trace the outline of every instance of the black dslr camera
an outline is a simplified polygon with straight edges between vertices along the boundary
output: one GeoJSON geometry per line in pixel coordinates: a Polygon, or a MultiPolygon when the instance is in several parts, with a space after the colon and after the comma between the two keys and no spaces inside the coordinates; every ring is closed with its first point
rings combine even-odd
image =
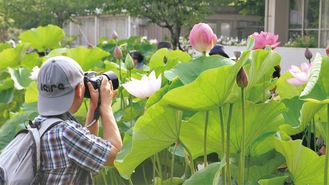
{"type": "MultiPolygon", "coordinates": [[[[89,81],[93,85],[94,89],[99,89],[101,84],[102,78],[102,76],[96,76],[96,72],[92,71],[90,72],[85,72],[84,74],[84,78],[85,92],[84,97],[89,98],[90,98],[90,93],[87,84],[89,81]]],[[[109,81],[112,81],[113,89],[114,90],[116,90],[117,89],[119,85],[119,81],[117,76],[113,71],[109,71],[102,74],[103,75],[107,77],[109,81]]]]}

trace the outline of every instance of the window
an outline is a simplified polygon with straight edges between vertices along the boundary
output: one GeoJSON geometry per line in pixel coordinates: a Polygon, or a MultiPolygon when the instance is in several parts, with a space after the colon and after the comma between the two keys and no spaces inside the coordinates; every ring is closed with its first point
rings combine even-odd
{"type": "Polygon", "coordinates": [[[290,0],[289,13],[290,17],[289,18],[289,30],[288,35],[290,40],[302,37],[303,38],[312,40],[312,45],[316,44],[315,47],[326,47],[327,41],[329,38],[329,4],[328,0],[290,0]]]}

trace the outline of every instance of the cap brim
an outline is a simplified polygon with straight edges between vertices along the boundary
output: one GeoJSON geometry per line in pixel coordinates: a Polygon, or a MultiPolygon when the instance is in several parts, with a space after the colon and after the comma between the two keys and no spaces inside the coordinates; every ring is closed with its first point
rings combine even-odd
{"type": "Polygon", "coordinates": [[[75,91],[70,92],[62,96],[53,98],[45,97],[44,97],[40,95],[38,97],[38,111],[40,115],[47,116],[60,115],[68,111],[72,105],[73,103],[75,91]]]}

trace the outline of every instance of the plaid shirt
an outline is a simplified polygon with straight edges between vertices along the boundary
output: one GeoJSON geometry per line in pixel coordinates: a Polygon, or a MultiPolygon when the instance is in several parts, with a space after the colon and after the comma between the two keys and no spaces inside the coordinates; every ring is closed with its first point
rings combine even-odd
{"type": "MultiPolygon", "coordinates": [[[[42,179],[41,184],[93,184],[93,179],[92,174],[98,173],[104,165],[110,152],[111,147],[111,143],[90,133],[88,129],[81,126],[71,114],[68,113],[63,116],[65,121],[56,125],[43,135],[41,141],[42,179]]],[[[45,117],[39,117],[34,121],[44,121],[45,117]]]]}

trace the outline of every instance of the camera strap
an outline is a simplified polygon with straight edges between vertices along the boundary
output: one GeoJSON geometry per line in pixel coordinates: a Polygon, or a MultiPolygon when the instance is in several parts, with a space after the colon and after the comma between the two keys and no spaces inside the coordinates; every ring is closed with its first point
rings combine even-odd
{"type": "Polygon", "coordinates": [[[98,101],[97,106],[94,112],[94,118],[92,122],[85,127],[89,128],[95,124],[98,120],[100,116],[100,109],[101,101],[100,86],[100,81],[97,81],[98,92],[99,96],[98,97],[98,101]]]}

